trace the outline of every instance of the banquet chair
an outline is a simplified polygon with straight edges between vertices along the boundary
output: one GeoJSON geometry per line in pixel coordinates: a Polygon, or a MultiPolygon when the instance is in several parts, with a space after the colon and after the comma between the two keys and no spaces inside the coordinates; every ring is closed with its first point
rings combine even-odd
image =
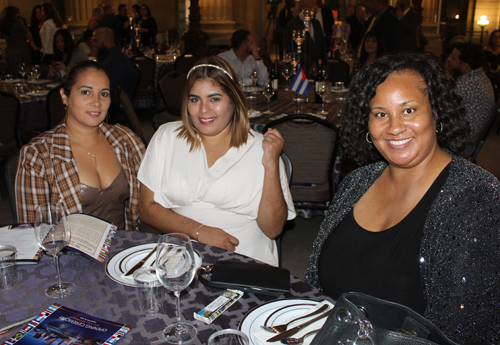
{"type": "Polygon", "coordinates": [[[135,91],[134,95],[134,99],[139,98],[151,98],[155,101],[154,76],[155,78],[156,62],[152,59],[147,57],[138,56],[130,58],[132,65],[136,65],[139,67],[141,74],[139,81],[136,85],[137,89],[135,91]]]}
{"type": "Polygon", "coordinates": [[[471,157],[471,162],[477,164],[476,160],[479,153],[490,133],[497,119],[500,114],[500,98],[496,103],[494,110],[491,115],[491,116],[483,130],[479,139],[477,143],[476,144],[475,149],[471,157]]]}
{"type": "Polygon", "coordinates": [[[333,175],[333,168],[338,149],[338,130],[332,123],[307,114],[289,115],[270,122],[264,127],[263,134],[271,127],[279,130],[285,141],[283,151],[290,159],[293,166],[293,172],[291,177],[290,188],[294,203],[297,208],[308,209],[327,209],[335,190],[335,179],[333,175]]]}
{"type": "Polygon", "coordinates": [[[182,120],[181,116],[170,113],[168,109],[163,108],[159,110],[154,113],[151,119],[153,127],[155,131],[162,125],[168,122],[178,121],[182,120]]]}
{"type": "Polygon", "coordinates": [[[182,72],[178,71],[172,71],[163,76],[159,83],[159,85],[166,104],[167,108],[169,112],[175,115],[180,115],[180,110],[181,106],[182,98],[187,80],[186,79],[186,74],[182,72]]]}
{"type": "Polygon", "coordinates": [[[135,99],[135,95],[136,95],[139,84],[142,77],[142,75],[140,67],[136,64],[132,64],[133,69],[134,73],[134,86],[131,99],[129,100],[133,103],[135,99]]]}
{"type": "Polygon", "coordinates": [[[60,91],[63,86],[62,84],[54,88],[49,91],[46,97],[47,124],[47,128],[50,129],[54,127],[58,124],[64,119],[65,115],[65,110],[61,95],[60,96],[60,91]]]}
{"type": "Polygon", "coordinates": [[[327,79],[333,82],[341,82],[346,83],[349,79],[350,71],[350,67],[348,63],[342,60],[336,59],[328,59],[328,75],[327,79]]]}
{"type": "Polygon", "coordinates": [[[199,57],[193,54],[183,54],[175,60],[174,66],[174,70],[177,71],[187,74],[191,68],[192,68],[199,59],[199,57]]]}
{"type": "Polygon", "coordinates": [[[122,111],[125,115],[127,125],[134,133],[138,135],[143,142],[147,145],[140,123],[130,100],[125,92],[120,86],[117,86],[116,90],[122,111]]]}
{"type": "Polygon", "coordinates": [[[10,202],[11,209],[12,215],[13,221],[12,219],[12,224],[18,223],[18,218],[16,206],[15,193],[15,179],[17,171],[19,154],[19,151],[17,151],[9,157],[5,165],[4,170],[4,175],[6,183],[7,191],[10,202]]]}
{"type": "MultiPolygon", "coordinates": [[[[284,163],[286,169],[286,173],[288,182],[289,185],[291,181],[292,171],[292,164],[289,157],[284,153],[282,151],[281,157],[284,163]]],[[[278,266],[282,268],[282,253],[281,244],[282,234],[281,234],[275,238],[278,254],[278,266]]]]}
{"type": "Polygon", "coordinates": [[[20,102],[18,98],[12,94],[0,91],[0,103],[2,109],[0,119],[0,160],[2,161],[18,150],[22,145],[20,131],[18,131],[20,108],[20,102]]]}

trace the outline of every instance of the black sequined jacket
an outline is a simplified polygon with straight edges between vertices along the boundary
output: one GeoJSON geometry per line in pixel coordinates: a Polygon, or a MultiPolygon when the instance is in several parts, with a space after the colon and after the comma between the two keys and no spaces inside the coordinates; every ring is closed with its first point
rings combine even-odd
{"type": "MultiPolygon", "coordinates": [[[[452,160],[449,175],[439,194],[434,201],[426,219],[419,257],[422,281],[426,303],[424,316],[440,327],[447,336],[461,344],[485,341],[490,341],[496,344],[500,342],[500,194],[499,181],[485,170],[461,158],[452,155],[452,160]]],[[[349,174],[342,182],[314,243],[306,276],[309,283],[320,288],[318,273],[318,259],[323,246],[329,234],[343,219],[378,178],[386,167],[386,163],[379,162],[361,168],[349,174]]]]}

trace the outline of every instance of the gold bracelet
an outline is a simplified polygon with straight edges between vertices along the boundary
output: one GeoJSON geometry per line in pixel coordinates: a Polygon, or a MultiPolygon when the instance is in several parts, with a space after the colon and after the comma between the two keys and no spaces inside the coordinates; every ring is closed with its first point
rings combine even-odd
{"type": "Polygon", "coordinates": [[[197,231],[196,237],[196,241],[200,242],[199,241],[198,239],[199,235],[200,229],[205,225],[203,224],[201,225],[200,225],[197,231]]]}

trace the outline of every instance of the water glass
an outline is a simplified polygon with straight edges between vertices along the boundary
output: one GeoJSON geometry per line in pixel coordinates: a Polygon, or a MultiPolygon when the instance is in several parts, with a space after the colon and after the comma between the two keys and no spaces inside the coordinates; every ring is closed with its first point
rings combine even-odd
{"type": "Polygon", "coordinates": [[[335,106],[337,115],[339,118],[342,114],[343,109],[346,103],[346,98],[344,97],[337,97],[335,100],[335,106]]]}
{"type": "Polygon", "coordinates": [[[217,332],[211,335],[208,341],[208,345],[249,345],[249,339],[247,335],[240,331],[232,329],[226,329],[217,332]]]}
{"type": "Polygon", "coordinates": [[[5,81],[11,82],[13,79],[13,78],[12,74],[6,74],[5,77],[5,81]]]}
{"type": "Polygon", "coordinates": [[[154,314],[159,312],[161,308],[164,297],[164,288],[158,278],[156,270],[154,267],[143,267],[135,271],[133,275],[134,283],[139,303],[140,310],[146,314],[154,314]]]}
{"type": "Polygon", "coordinates": [[[296,114],[301,114],[302,112],[302,105],[305,101],[305,99],[304,98],[296,97],[297,98],[293,98],[294,104],[295,102],[296,110],[296,114]]]}
{"type": "Polygon", "coordinates": [[[0,288],[7,288],[13,286],[17,281],[17,271],[16,258],[17,252],[15,247],[10,245],[0,245],[0,288]]]}
{"type": "Polygon", "coordinates": [[[335,90],[343,90],[344,88],[344,83],[342,82],[335,82],[334,89],[335,90]]]}

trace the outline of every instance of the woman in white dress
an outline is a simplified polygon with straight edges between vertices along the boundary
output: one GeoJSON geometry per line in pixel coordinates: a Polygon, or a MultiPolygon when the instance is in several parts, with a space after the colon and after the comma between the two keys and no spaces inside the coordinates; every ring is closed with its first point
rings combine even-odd
{"type": "Polygon", "coordinates": [[[280,156],[284,141],[279,131],[271,129],[263,135],[250,129],[245,96],[239,87],[235,73],[225,61],[218,57],[209,57],[199,62],[188,74],[187,86],[183,96],[182,121],[168,123],[160,127],[150,142],[138,175],[141,185],[141,192],[139,209],[141,220],[166,233],[181,232],[200,242],[235,251],[273,265],[278,265],[277,247],[274,238],[279,236],[286,220],[296,216],[288,186],[285,168],[280,156]]]}

